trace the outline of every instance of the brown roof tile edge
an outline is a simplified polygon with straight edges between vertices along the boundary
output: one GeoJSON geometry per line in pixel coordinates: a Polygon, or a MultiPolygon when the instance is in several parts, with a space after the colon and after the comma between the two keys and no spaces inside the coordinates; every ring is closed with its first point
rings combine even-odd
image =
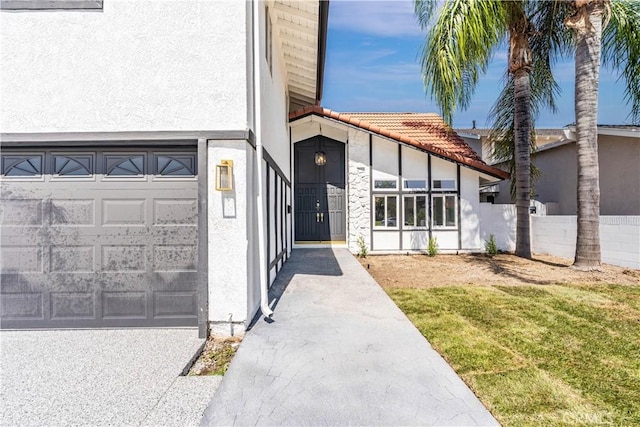
{"type": "Polygon", "coordinates": [[[312,114],[316,114],[325,117],[334,119],[360,128],[410,145],[420,149],[449,159],[481,171],[498,178],[507,179],[511,176],[509,173],[488,165],[482,162],[462,156],[456,153],[452,153],[437,147],[420,142],[409,137],[386,129],[352,117],[346,114],[338,113],[329,109],[318,106],[309,106],[290,113],[289,114],[289,121],[294,120],[312,114]]]}

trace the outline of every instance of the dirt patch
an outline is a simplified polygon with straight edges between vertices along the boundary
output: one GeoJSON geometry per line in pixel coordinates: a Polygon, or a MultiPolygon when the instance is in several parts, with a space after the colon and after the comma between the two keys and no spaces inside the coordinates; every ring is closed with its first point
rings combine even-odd
{"type": "Polygon", "coordinates": [[[601,271],[580,271],[570,268],[572,260],[545,255],[536,255],[530,260],[510,254],[499,254],[493,257],[483,254],[463,254],[459,255],[438,255],[434,257],[423,255],[381,255],[358,259],[382,287],[399,288],[403,287],[422,288],[462,284],[488,285],[503,284],[507,285],[530,284],[548,284],[569,283],[590,284],[603,283],[640,285],[640,270],[636,270],[604,264],[601,271]]]}
{"type": "Polygon", "coordinates": [[[240,344],[241,338],[222,338],[210,337],[207,341],[202,352],[189,371],[187,375],[224,375],[228,368],[240,344]]]}

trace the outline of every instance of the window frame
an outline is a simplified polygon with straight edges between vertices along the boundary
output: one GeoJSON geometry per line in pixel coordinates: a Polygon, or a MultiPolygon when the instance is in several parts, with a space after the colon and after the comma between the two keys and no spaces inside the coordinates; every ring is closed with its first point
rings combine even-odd
{"type": "Polygon", "coordinates": [[[426,178],[422,178],[412,179],[403,178],[402,183],[402,191],[406,192],[427,191],[428,189],[428,181],[426,178]],[[419,187],[407,187],[407,183],[409,183],[410,182],[423,182],[425,186],[419,187]]]}
{"type": "Polygon", "coordinates": [[[399,204],[400,194],[375,194],[372,196],[373,210],[373,221],[372,228],[375,230],[399,230],[398,214],[399,208],[399,204]],[[376,225],[376,198],[384,198],[384,215],[383,224],[388,223],[388,220],[393,217],[388,216],[388,204],[387,200],[390,198],[395,198],[395,226],[383,225],[376,225]]]}
{"type": "Polygon", "coordinates": [[[403,208],[402,211],[402,218],[403,230],[427,230],[429,226],[428,201],[428,194],[403,194],[402,197],[403,208]],[[424,198],[425,225],[417,225],[418,219],[418,213],[417,204],[418,198],[424,198]],[[413,211],[413,221],[415,225],[406,225],[406,215],[407,199],[413,199],[412,203],[413,211]]]}
{"type": "Polygon", "coordinates": [[[397,192],[399,191],[398,186],[398,180],[397,178],[385,179],[378,179],[374,178],[373,181],[373,190],[376,192],[383,192],[388,191],[393,192],[397,192]],[[393,182],[395,186],[391,187],[376,187],[376,182],[393,182]]]}
{"type": "Polygon", "coordinates": [[[46,154],[43,150],[42,152],[32,153],[20,153],[22,152],[3,153],[0,157],[0,181],[4,180],[11,181],[44,181],[46,173],[46,154]],[[12,158],[23,158],[20,162],[13,165],[14,166],[28,159],[39,158],[40,162],[40,167],[39,174],[29,175],[5,175],[8,169],[5,162],[12,158]]]}
{"type": "Polygon", "coordinates": [[[432,210],[431,225],[432,229],[440,229],[438,230],[447,229],[454,230],[458,228],[458,205],[457,194],[436,194],[432,195],[431,200],[431,212],[432,210]],[[454,211],[454,225],[447,225],[447,203],[446,205],[447,198],[452,198],[454,203],[453,207],[454,211]],[[442,199],[442,214],[443,224],[439,225],[435,223],[437,215],[436,214],[436,208],[435,203],[436,199],[442,199]]]}
{"type": "Polygon", "coordinates": [[[12,10],[17,11],[21,10],[25,11],[32,10],[36,11],[41,10],[103,10],[103,0],[0,0],[0,10],[12,10]]]}
{"type": "Polygon", "coordinates": [[[431,182],[431,187],[432,191],[437,192],[457,191],[458,185],[457,180],[454,178],[452,179],[432,179],[431,182]],[[449,181],[453,182],[453,187],[437,187],[435,186],[435,182],[447,182],[445,181],[449,181]]]}

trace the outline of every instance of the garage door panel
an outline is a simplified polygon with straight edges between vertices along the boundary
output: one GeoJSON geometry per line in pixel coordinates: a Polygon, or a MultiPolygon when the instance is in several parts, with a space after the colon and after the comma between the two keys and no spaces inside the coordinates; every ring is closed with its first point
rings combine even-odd
{"type": "Polygon", "coordinates": [[[0,222],[3,227],[33,227],[38,228],[43,226],[43,210],[42,206],[43,202],[41,199],[20,199],[16,200],[4,200],[0,207],[0,222]]]}
{"type": "MultiPolygon", "coordinates": [[[[6,328],[109,327],[134,326],[192,326],[197,324],[197,177],[184,174],[195,172],[195,151],[182,157],[168,156],[158,161],[164,173],[181,170],[179,178],[154,176],[153,150],[142,150],[134,155],[144,157],[143,175],[130,177],[105,176],[107,151],[92,150],[87,154],[75,153],[72,160],[83,160],[82,169],[67,159],[70,155],[35,149],[33,154],[2,154],[3,161],[9,155],[14,170],[17,159],[41,159],[45,172],[38,176],[11,178],[3,171],[0,210],[0,327],[6,328]],[[58,166],[54,175],[45,168],[50,163],[58,166]],[[186,161],[186,169],[168,157],[186,161]],[[81,177],[71,170],[82,171],[81,177]]],[[[112,157],[111,172],[133,173],[129,154],[123,152],[112,157]]]]}
{"type": "Polygon", "coordinates": [[[196,317],[195,313],[197,313],[197,295],[195,291],[154,291],[154,318],[194,317],[196,317]]]}
{"type": "Polygon", "coordinates": [[[89,226],[95,226],[96,222],[95,213],[95,200],[91,199],[67,200],[69,199],[51,199],[49,206],[50,224],[54,227],[66,227],[89,226]]]}
{"type": "Polygon", "coordinates": [[[51,319],[94,319],[96,316],[96,301],[95,292],[77,292],[52,292],[49,294],[51,319]]]}
{"type": "Polygon", "coordinates": [[[3,292],[0,301],[0,326],[3,325],[2,321],[15,319],[20,320],[25,319],[36,320],[40,320],[44,319],[43,306],[43,292],[3,292]]]}

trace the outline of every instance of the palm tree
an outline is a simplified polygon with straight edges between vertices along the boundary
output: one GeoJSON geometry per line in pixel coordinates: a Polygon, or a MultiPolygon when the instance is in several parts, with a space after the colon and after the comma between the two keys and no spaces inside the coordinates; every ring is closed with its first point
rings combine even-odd
{"type": "Polygon", "coordinates": [[[600,60],[602,50],[604,53],[603,62],[621,70],[627,85],[626,91],[627,101],[632,101],[632,115],[636,121],[640,115],[640,5],[634,1],[586,0],[574,0],[575,13],[566,20],[567,27],[572,30],[575,36],[575,101],[578,184],[577,193],[577,237],[574,267],[588,270],[599,269],[601,260],[599,229],[600,196],[597,133],[597,113],[600,60]],[[603,17],[604,13],[612,20],[603,37],[603,17]]]}
{"type": "MultiPolygon", "coordinates": [[[[531,78],[534,64],[549,65],[547,58],[535,59],[530,43],[536,32],[528,14],[535,3],[522,0],[507,1],[495,0],[446,0],[440,8],[437,1],[415,0],[415,11],[422,28],[428,32],[422,56],[422,69],[425,88],[438,104],[445,120],[451,124],[454,109],[468,107],[480,74],[485,72],[495,50],[507,40],[509,48],[508,72],[513,102],[511,106],[514,146],[517,225],[515,255],[531,258],[529,217],[530,195],[530,182],[531,110],[531,78]]],[[[553,95],[556,87],[550,72],[533,75],[551,77],[536,82],[535,86],[539,88],[539,95],[553,105],[553,95]]]]}

